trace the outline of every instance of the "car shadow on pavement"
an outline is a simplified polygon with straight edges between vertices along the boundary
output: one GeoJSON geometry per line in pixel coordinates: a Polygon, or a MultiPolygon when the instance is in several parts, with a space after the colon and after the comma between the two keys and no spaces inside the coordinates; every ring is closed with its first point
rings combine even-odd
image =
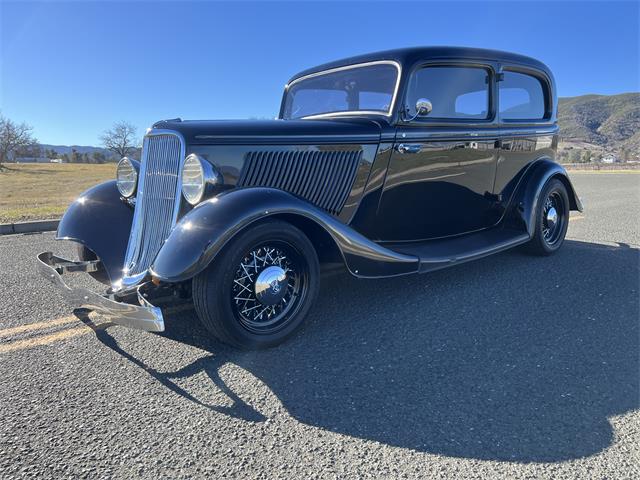
{"type": "Polygon", "coordinates": [[[236,395],[220,379],[216,370],[227,362],[238,365],[262,381],[277,396],[292,417],[308,425],[351,436],[418,451],[457,457],[525,462],[553,462],[589,456],[609,447],[615,439],[609,417],[640,408],[639,323],[638,281],[640,257],[638,248],[622,244],[611,246],[568,240],[562,250],[552,257],[530,257],[515,251],[428,275],[369,281],[339,275],[323,280],[323,291],[303,331],[278,348],[257,352],[241,352],[210,339],[191,314],[168,315],[166,337],[213,353],[173,373],[159,373],[121,349],[105,329],[96,329],[99,340],[149,372],[158,381],[188,399],[199,402],[172,380],[206,371],[214,388],[219,388],[233,400],[233,408],[209,406],[216,411],[256,422],[264,417],[236,395]]]}
{"type": "Polygon", "coordinates": [[[117,341],[107,330],[115,325],[110,322],[95,324],[89,316],[89,311],[84,309],[76,309],[74,313],[78,319],[94,330],[95,335],[100,342],[132,363],[141,368],[164,386],[181,396],[199,405],[217,412],[248,421],[258,422],[266,420],[265,416],[251,407],[230,389],[219,376],[218,370],[221,365],[215,360],[223,357],[204,357],[174,372],[162,372],[153,368],[121,347],[117,341]],[[211,382],[225,394],[231,401],[232,406],[221,406],[208,404],[194,396],[178,384],[179,380],[196,375],[202,371],[206,373],[211,382]]]}

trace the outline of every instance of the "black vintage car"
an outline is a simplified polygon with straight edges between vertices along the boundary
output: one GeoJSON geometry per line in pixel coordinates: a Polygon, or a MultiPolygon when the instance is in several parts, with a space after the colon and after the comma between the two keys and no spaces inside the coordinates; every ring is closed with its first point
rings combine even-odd
{"type": "Polygon", "coordinates": [[[556,119],[557,101],[552,73],[542,62],[512,53],[467,48],[433,47],[385,51],[325,64],[296,74],[286,85],[278,118],[270,121],[186,121],[175,119],[158,122],[145,134],[141,163],[124,157],[117,166],[117,179],[88,189],[70,206],[60,223],[56,238],[78,242],[80,261],[67,261],[48,252],[39,255],[41,273],[64,289],[71,304],[100,311],[116,323],[151,331],[164,331],[162,311],[149,303],[155,292],[170,289],[192,299],[199,318],[214,336],[237,347],[258,348],[278,344],[300,326],[318,293],[321,265],[339,263],[356,277],[375,278],[430,272],[522,245],[535,254],[548,255],[560,249],[568,227],[569,211],[583,209],[564,169],[555,162],[558,129],[556,119]],[[104,295],[65,286],[62,273],[85,271],[110,287],[104,295]]]}

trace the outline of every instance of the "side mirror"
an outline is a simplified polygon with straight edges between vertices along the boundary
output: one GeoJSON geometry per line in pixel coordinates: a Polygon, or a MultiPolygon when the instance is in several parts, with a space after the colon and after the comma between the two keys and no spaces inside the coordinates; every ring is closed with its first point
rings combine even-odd
{"type": "Polygon", "coordinates": [[[433,109],[432,104],[429,99],[421,98],[416,103],[416,116],[427,116],[432,110],[433,109]]]}
{"type": "MultiPolygon", "coordinates": [[[[407,122],[412,121],[418,117],[423,117],[428,115],[432,110],[432,104],[429,99],[421,98],[417,100],[415,108],[416,113],[412,117],[403,119],[407,122]]],[[[407,110],[408,112],[408,107],[407,110]]]]}

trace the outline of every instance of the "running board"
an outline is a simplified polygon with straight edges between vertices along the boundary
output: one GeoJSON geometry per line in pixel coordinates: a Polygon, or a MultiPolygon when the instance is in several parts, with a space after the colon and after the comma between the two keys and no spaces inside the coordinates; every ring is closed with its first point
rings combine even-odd
{"type": "Polygon", "coordinates": [[[508,229],[500,227],[469,234],[457,237],[426,241],[418,243],[407,243],[385,244],[384,247],[399,253],[419,257],[419,273],[424,273],[448,267],[484,257],[528,242],[530,238],[528,234],[519,230],[508,229]]]}

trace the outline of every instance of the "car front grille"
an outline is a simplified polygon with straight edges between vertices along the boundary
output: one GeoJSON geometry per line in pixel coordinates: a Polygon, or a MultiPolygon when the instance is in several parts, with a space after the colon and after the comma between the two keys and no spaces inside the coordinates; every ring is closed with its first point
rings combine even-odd
{"type": "Polygon", "coordinates": [[[239,186],[260,186],[276,188],[287,191],[306,200],[333,215],[339,214],[351,190],[362,155],[362,149],[355,150],[332,150],[286,151],[282,150],[270,151],[253,151],[246,154],[245,163],[237,184],[239,186]]]}
{"type": "Polygon", "coordinates": [[[176,222],[180,202],[179,181],[180,170],[185,153],[185,147],[181,137],[175,133],[164,131],[155,131],[144,138],[140,176],[136,198],[134,217],[128,246],[125,258],[123,284],[125,286],[137,283],[146,273],[176,222]]]}

